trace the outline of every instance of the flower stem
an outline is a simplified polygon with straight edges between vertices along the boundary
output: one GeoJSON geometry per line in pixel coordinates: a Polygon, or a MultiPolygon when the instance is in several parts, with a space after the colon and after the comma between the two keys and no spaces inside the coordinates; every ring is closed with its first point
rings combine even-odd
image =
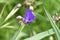
{"type": "Polygon", "coordinates": [[[29,31],[30,37],[33,36],[33,30],[31,29],[33,29],[30,23],[29,26],[29,31]]]}

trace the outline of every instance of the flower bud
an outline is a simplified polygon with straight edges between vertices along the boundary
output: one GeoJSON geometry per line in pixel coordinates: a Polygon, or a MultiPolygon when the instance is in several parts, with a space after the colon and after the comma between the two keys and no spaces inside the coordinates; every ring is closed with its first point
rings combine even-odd
{"type": "Polygon", "coordinates": [[[15,17],[19,20],[17,21],[23,21],[23,17],[21,16],[19,16],[15,17]]]}
{"type": "Polygon", "coordinates": [[[23,21],[24,20],[22,16],[18,15],[20,16],[17,16],[16,18],[19,22],[17,23],[21,24],[23,21]]]}
{"type": "Polygon", "coordinates": [[[32,5],[32,2],[27,0],[25,0],[24,4],[29,6],[32,5]]]}
{"type": "Polygon", "coordinates": [[[19,2],[16,6],[16,8],[19,8],[21,5],[19,2]]]}
{"type": "Polygon", "coordinates": [[[57,22],[59,21],[59,17],[57,13],[53,15],[53,19],[57,22]]]}
{"type": "Polygon", "coordinates": [[[51,36],[50,35],[49,40],[54,40],[53,36],[51,36]]]}
{"type": "Polygon", "coordinates": [[[30,6],[30,9],[33,10],[34,10],[33,6],[30,6]]]}

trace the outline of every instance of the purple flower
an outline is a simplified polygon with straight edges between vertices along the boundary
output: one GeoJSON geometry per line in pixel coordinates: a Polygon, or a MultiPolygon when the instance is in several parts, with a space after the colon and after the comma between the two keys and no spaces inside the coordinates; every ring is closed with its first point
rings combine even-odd
{"type": "Polygon", "coordinates": [[[35,16],[32,11],[33,10],[28,9],[26,12],[24,19],[24,23],[29,23],[33,21],[33,19],[34,21],[36,17],[35,16]]]}

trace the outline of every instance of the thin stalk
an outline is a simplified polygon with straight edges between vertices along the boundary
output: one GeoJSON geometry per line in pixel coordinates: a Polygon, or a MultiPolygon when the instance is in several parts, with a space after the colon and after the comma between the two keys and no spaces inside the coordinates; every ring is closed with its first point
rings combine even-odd
{"type": "Polygon", "coordinates": [[[48,17],[53,28],[55,32],[58,39],[59,40],[60,40],[60,33],[59,29],[56,24],[53,20],[52,18],[45,8],[43,9],[45,10],[47,17],[48,15],[48,17]]]}
{"type": "Polygon", "coordinates": [[[2,10],[0,14],[0,20],[2,18],[2,14],[3,14],[5,7],[6,9],[7,4],[5,4],[2,9],[2,10]]]}
{"type": "Polygon", "coordinates": [[[33,36],[33,32],[31,24],[27,25],[29,26],[29,29],[30,37],[33,36]]]}
{"type": "Polygon", "coordinates": [[[50,29],[44,32],[40,33],[39,33],[34,36],[24,39],[25,40],[40,40],[48,36],[55,34],[56,33],[52,30],[54,29],[50,29]],[[49,33],[48,34],[48,32],[49,32],[49,33]]]}
{"type": "Polygon", "coordinates": [[[26,25],[22,24],[21,25],[22,28],[19,28],[19,29],[14,35],[11,39],[12,40],[19,40],[20,35],[25,26],[26,25]]]}
{"type": "Polygon", "coordinates": [[[21,4],[19,2],[12,10],[5,19],[4,22],[5,22],[10,18],[18,11],[21,6],[21,4]]]}

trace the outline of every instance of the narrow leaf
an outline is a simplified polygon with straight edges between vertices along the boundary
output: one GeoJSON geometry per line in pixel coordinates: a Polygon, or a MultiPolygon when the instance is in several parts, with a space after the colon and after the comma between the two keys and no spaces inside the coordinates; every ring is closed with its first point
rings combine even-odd
{"type": "Polygon", "coordinates": [[[25,26],[22,22],[21,27],[23,27],[19,29],[14,35],[11,39],[12,40],[19,40],[21,36],[21,33],[25,26]]]}
{"type": "Polygon", "coordinates": [[[53,29],[54,29],[55,32],[58,39],[59,40],[60,40],[60,31],[58,27],[50,15],[48,11],[44,8],[45,11],[47,16],[48,16],[49,19],[53,29]]]}
{"type": "Polygon", "coordinates": [[[50,35],[54,34],[53,29],[48,29],[50,30],[37,34],[36,35],[29,38],[23,39],[26,40],[40,40],[50,35]]]}
{"type": "Polygon", "coordinates": [[[4,22],[6,21],[14,15],[19,9],[20,6],[21,8],[21,4],[17,4],[8,15],[5,19],[4,22]]]}

